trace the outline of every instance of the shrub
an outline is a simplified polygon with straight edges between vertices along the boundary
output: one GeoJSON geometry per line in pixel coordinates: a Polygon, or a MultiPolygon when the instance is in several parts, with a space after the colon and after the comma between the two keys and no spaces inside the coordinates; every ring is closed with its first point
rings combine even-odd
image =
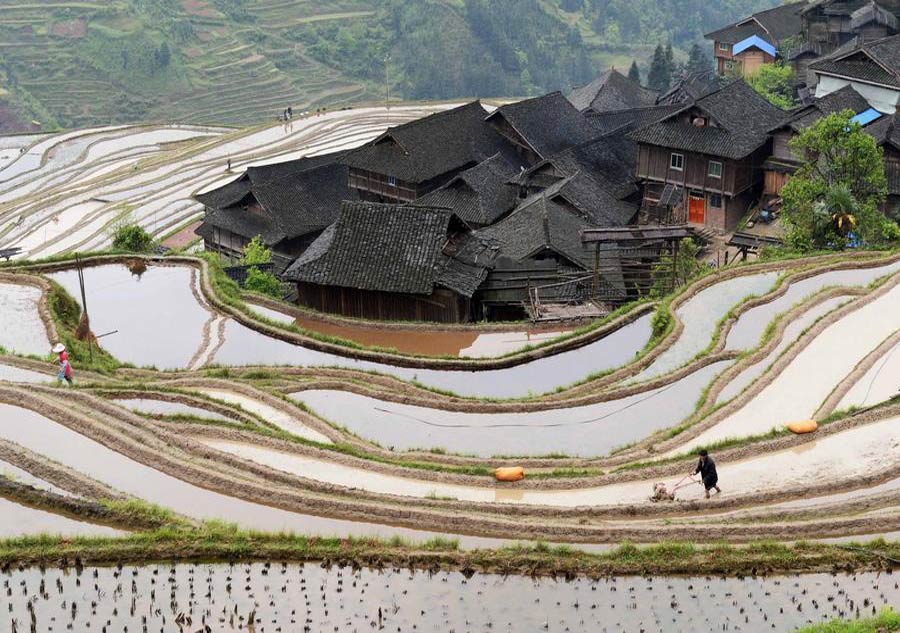
{"type": "Polygon", "coordinates": [[[279,280],[273,274],[261,271],[254,266],[248,270],[246,280],[244,286],[248,290],[280,299],[282,295],[281,284],[279,280]]]}
{"type": "Polygon", "coordinates": [[[246,266],[250,266],[271,263],[272,255],[271,251],[262,241],[261,236],[257,235],[245,246],[240,260],[240,264],[246,266]]]}
{"type": "Polygon", "coordinates": [[[117,250],[142,253],[150,251],[153,247],[154,242],[152,236],[145,230],[137,224],[123,224],[115,229],[113,237],[113,248],[117,250]]]}

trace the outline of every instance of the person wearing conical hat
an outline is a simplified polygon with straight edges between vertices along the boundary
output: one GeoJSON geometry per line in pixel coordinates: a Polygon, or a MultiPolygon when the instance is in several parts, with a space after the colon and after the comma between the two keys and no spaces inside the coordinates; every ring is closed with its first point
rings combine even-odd
{"type": "Polygon", "coordinates": [[[68,385],[73,385],[72,373],[72,369],[65,346],[61,343],[58,343],[53,347],[52,352],[58,354],[59,368],[59,372],[57,378],[60,383],[64,382],[68,385]]]}

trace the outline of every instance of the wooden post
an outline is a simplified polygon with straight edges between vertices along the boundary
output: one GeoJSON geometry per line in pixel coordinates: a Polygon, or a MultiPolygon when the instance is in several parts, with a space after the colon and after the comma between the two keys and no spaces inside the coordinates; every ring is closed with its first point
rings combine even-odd
{"type": "Polygon", "coordinates": [[[600,273],[599,267],[600,261],[600,242],[596,242],[595,247],[594,268],[594,272],[592,284],[592,292],[593,298],[597,298],[599,293],[600,273]]]}
{"type": "Polygon", "coordinates": [[[672,259],[671,290],[674,290],[677,286],[677,263],[679,248],[680,240],[675,238],[672,242],[672,259]]]}
{"type": "Polygon", "coordinates": [[[91,334],[90,321],[86,300],[86,296],[82,265],[79,255],[76,253],[75,257],[82,301],[82,305],[86,323],[88,328],[87,335],[89,350],[89,354],[90,362],[93,363],[93,358],[91,334]]]}

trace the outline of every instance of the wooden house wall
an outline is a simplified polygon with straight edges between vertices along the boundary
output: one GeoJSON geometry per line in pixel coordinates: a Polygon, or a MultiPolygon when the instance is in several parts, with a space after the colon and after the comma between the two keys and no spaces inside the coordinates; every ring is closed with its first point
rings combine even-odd
{"type": "Polygon", "coordinates": [[[325,286],[301,282],[297,284],[299,304],[322,312],[350,317],[390,321],[416,321],[450,323],[466,322],[470,320],[470,300],[446,289],[437,289],[430,295],[426,296],[365,290],[332,286],[325,286]]]}
{"type": "Polygon", "coordinates": [[[736,187],[742,184],[745,189],[750,180],[750,174],[742,173],[748,169],[745,161],[737,162],[711,156],[640,144],[637,165],[637,178],[653,180],[680,185],[686,187],[711,191],[725,195],[733,195],[741,190],[736,187]],[[710,160],[723,163],[722,178],[715,178],[708,176],[710,160]],[[681,153],[684,157],[684,169],[680,171],[671,169],[671,153],[681,153]]]}
{"type": "Polygon", "coordinates": [[[735,57],[735,62],[740,65],[740,70],[743,75],[751,75],[764,65],[774,63],[775,58],[768,54],[755,48],[751,48],[741,53],[735,57]]]}
{"type": "Polygon", "coordinates": [[[774,196],[779,196],[783,187],[790,178],[790,174],[785,172],[770,170],[766,170],[764,177],[764,194],[774,196]]]}
{"type": "Polygon", "coordinates": [[[900,195],[900,151],[888,146],[884,146],[884,158],[885,172],[887,180],[887,187],[889,195],[900,195]]]}
{"type": "Polygon", "coordinates": [[[785,129],[786,130],[780,130],[774,133],[772,139],[773,146],[772,149],[772,156],[780,160],[793,161],[798,160],[791,149],[789,144],[794,135],[793,131],[785,129]]]}
{"type": "MultiPolygon", "coordinates": [[[[383,199],[392,201],[407,202],[414,200],[421,195],[416,184],[399,180],[395,180],[394,184],[390,184],[388,175],[350,167],[348,187],[356,189],[363,194],[368,193],[383,199]]],[[[363,199],[368,199],[364,194],[363,199]]]]}

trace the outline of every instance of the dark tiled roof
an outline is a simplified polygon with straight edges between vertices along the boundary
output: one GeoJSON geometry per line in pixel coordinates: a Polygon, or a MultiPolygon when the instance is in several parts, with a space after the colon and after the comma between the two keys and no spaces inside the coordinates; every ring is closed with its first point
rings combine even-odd
{"type": "Polygon", "coordinates": [[[586,116],[598,133],[605,134],[615,131],[630,131],[657,121],[683,108],[684,103],[674,103],[670,105],[654,105],[615,111],[599,112],[587,111],[586,116]]]}
{"type": "Polygon", "coordinates": [[[897,125],[897,115],[885,115],[864,128],[867,133],[873,136],[879,145],[892,145],[900,150],[900,130],[897,125]]]}
{"type": "Polygon", "coordinates": [[[228,187],[237,190],[233,183],[208,194],[195,197],[209,208],[203,224],[223,228],[248,238],[260,235],[265,243],[272,245],[284,240],[323,230],[337,219],[342,200],[358,200],[358,193],[348,187],[348,167],[339,163],[330,162],[336,155],[312,158],[249,169],[239,181],[246,183],[248,194],[231,203],[237,194],[227,195],[221,192],[228,187]],[[254,209],[253,200],[258,201],[260,209],[254,209]]]}
{"type": "Polygon", "coordinates": [[[467,223],[481,226],[491,224],[504,215],[515,206],[517,199],[516,187],[507,183],[519,173],[521,166],[513,163],[499,153],[474,167],[461,173],[443,187],[420,198],[411,204],[418,206],[428,206],[448,208],[467,223]]]}
{"type": "Polygon", "coordinates": [[[551,249],[585,270],[591,270],[593,266],[593,252],[583,246],[581,237],[582,231],[593,226],[588,220],[549,200],[545,195],[537,195],[527,201],[506,218],[494,225],[481,230],[477,233],[480,238],[497,242],[499,249],[498,257],[504,257],[517,262],[551,249]]]}
{"type": "Polygon", "coordinates": [[[653,123],[630,134],[631,138],[640,143],[734,159],[739,159],[747,156],[767,141],[769,131],[784,119],[785,112],[772,105],[742,81],[738,80],[719,90],[698,100],[693,104],[659,122],[653,123]],[[684,115],[695,108],[709,116],[716,124],[698,128],[687,121],[683,121],[684,115]]]}
{"type": "Polygon", "coordinates": [[[788,126],[797,131],[804,129],[823,117],[833,113],[849,109],[855,113],[860,113],[870,107],[866,99],[859,94],[852,86],[848,85],[823,97],[817,99],[810,105],[789,114],[775,129],[788,126]]]}
{"type": "Polygon", "coordinates": [[[501,151],[509,149],[507,142],[484,120],[487,112],[478,101],[436,114],[389,129],[376,139],[347,153],[342,161],[349,166],[395,177],[406,182],[418,183],[428,181],[439,176],[472,166],[501,151]]]}
{"type": "Polygon", "coordinates": [[[814,71],[858,79],[862,81],[900,87],[900,35],[894,35],[857,46],[850,50],[837,51],[820,60],[814,62],[809,66],[814,71]]]}
{"type": "Polygon", "coordinates": [[[713,70],[692,73],[679,77],[667,93],[659,97],[658,105],[669,105],[686,104],[697,100],[722,88],[727,82],[713,70]]]}
{"type": "Polygon", "coordinates": [[[789,3],[756,13],[745,19],[716,31],[706,34],[707,39],[733,44],[741,41],[752,35],[760,35],[776,45],[786,39],[800,34],[802,30],[802,22],[801,15],[807,4],[804,0],[800,2],[789,3]]]}
{"type": "Polygon", "coordinates": [[[230,183],[204,193],[194,195],[194,198],[203,205],[210,208],[222,208],[236,204],[242,200],[250,193],[252,185],[249,176],[245,173],[230,183]]]}
{"type": "MultiPolygon", "coordinates": [[[[452,212],[446,209],[400,205],[388,205],[364,202],[348,202],[343,205],[338,221],[326,229],[304,254],[286,270],[285,278],[295,281],[384,292],[430,295],[436,286],[443,285],[469,297],[486,275],[485,266],[476,264],[474,254],[469,262],[462,257],[445,253],[452,222],[458,222],[452,212]]],[[[478,253],[478,242],[468,247],[469,236],[458,249],[467,254],[478,253]]]]}
{"type": "Polygon", "coordinates": [[[594,136],[592,129],[584,116],[558,91],[546,95],[502,106],[486,118],[489,121],[503,118],[540,156],[545,158],[576,144],[587,141],[594,136]]]}
{"type": "Polygon", "coordinates": [[[599,112],[604,112],[646,106],[655,104],[658,93],[642,86],[614,69],[610,69],[591,83],[574,90],[569,94],[568,98],[575,108],[581,111],[590,109],[599,112]]]}

